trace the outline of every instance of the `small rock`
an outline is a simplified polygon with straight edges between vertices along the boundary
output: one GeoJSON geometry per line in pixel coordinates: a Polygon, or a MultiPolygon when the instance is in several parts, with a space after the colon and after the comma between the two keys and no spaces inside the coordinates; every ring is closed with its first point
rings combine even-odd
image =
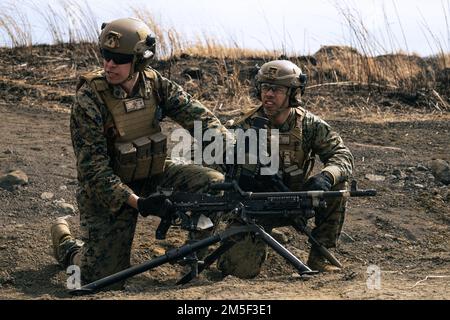
{"type": "Polygon", "coordinates": [[[285,235],[285,233],[279,230],[275,229],[273,229],[271,233],[272,237],[280,243],[283,244],[285,244],[289,242],[289,238],[285,235]]]}
{"type": "Polygon", "coordinates": [[[405,185],[404,181],[397,181],[399,182],[395,183],[395,187],[399,188],[403,188],[405,185]]]}
{"type": "Polygon", "coordinates": [[[356,272],[352,271],[348,271],[347,273],[346,271],[342,278],[342,280],[347,281],[349,281],[355,279],[359,274],[356,272]]]}
{"type": "Polygon", "coordinates": [[[19,170],[14,170],[16,171],[12,171],[7,174],[0,177],[0,187],[10,191],[14,189],[14,187],[21,185],[24,185],[28,183],[28,177],[23,171],[19,170]]]}
{"type": "Polygon", "coordinates": [[[64,191],[68,189],[66,185],[61,185],[59,188],[59,190],[64,191]]]}
{"type": "Polygon", "coordinates": [[[152,249],[152,250],[155,255],[160,256],[165,254],[166,252],[166,250],[164,248],[157,246],[152,249]]]}
{"type": "Polygon", "coordinates": [[[418,171],[414,174],[418,177],[417,178],[421,179],[426,178],[426,174],[427,173],[418,171]]]}
{"type": "Polygon", "coordinates": [[[428,171],[428,168],[421,164],[418,164],[416,168],[417,168],[418,171],[428,171]]]}
{"type": "Polygon", "coordinates": [[[184,75],[186,75],[193,79],[201,79],[203,76],[203,72],[200,68],[196,67],[190,67],[185,69],[184,69],[182,73],[184,75]]]}
{"type": "Polygon", "coordinates": [[[366,173],[365,178],[371,181],[385,181],[385,177],[380,175],[371,174],[367,174],[366,173]]]}
{"type": "Polygon", "coordinates": [[[6,271],[1,271],[0,274],[0,285],[11,284],[9,285],[14,285],[15,283],[15,278],[12,276],[6,271]]]}
{"type": "Polygon", "coordinates": [[[435,159],[430,162],[430,168],[433,174],[437,180],[449,186],[450,182],[450,165],[444,160],[439,159],[435,159]]]}
{"type": "Polygon", "coordinates": [[[408,167],[408,168],[404,170],[409,173],[414,173],[416,170],[416,168],[414,167],[408,167]]]}
{"type": "Polygon", "coordinates": [[[180,56],[181,59],[190,59],[191,57],[191,55],[187,53],[182,53],[180,56]]]}
{"type": "Polygon", "coordinates": [[[7,149],[2,153],[7,154],[11,154],[14,152],[10,149],[7,149]]]}
{"type": "Polygon", "coordinates": [[[49,200],[53,198],[54,196],[54,194],[50,192],[44,192],[40,195],[41,199],[45,200],[49,200]]]}
{"type": "Polygon", "coordinates": [[[71,215],[75,213],[75,209],[73,205],[63,202],[57,202],[57,205],[59,213],[66,215],[71,215]]]}
{"type": "Polygon", "coordinates": [[[425,188],[425,186],[421,184],[414,184],[414,186],[418,188],[423,189],[425,188]]]}
{"type": "Polygon", "coordinates": [[[382,249],[384,247],[382,245],[378,244],[374,246],[374,247],[378,249],[382,249]]]}
{"type": "Polygon", "coordinates": [[[442,194],[442,198],[447,201],[450,201],[450,186],[447,190],[443,190],[442,194]]]}
{"type": "Polygon", "coordinates": [[[392,173],[394,175],[399,178],[404,178],[405,174],[400,170],[399,169],[395,169],[392,173]]]}

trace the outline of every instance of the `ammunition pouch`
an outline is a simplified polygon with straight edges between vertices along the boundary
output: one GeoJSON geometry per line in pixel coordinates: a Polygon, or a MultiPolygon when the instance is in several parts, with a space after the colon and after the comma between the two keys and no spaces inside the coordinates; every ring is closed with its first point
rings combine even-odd
{"type": "Polygon", "coordinates": [[[167,154],[167,139],[165,135],[160,132],[151,135],[138,138],[130,142],[119,142],[115,143],[114,172],[121,178],[122,182],[127,183],[142,179],[146,179],[152,176],[163,173],[165,161],[167,154]]]}

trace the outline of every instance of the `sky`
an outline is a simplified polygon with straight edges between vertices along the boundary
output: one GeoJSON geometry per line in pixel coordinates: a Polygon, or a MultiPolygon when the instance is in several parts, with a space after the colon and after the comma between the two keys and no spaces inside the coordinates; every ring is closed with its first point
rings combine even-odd
{"type": "MultiPolygon", "coordinates": [[[[252,49],[285,50],[290,53],[308,54],[316,52],[322,45],[350,45],[356,48],[360,42],[357,36],[363,36],[369,39],[379,54],[400,50],[424,56],[443,52],[450,52],[450,0],[302,0],[228,0],[224,1],[210,0],[130,0],[126,1],[106,0],[87,1],[79,0],[80,6],[89,6],[96,20],[92,25],[122,17],[133,16],[132,8],[151,13],[155,20],[165,29],[174,28],[186,38],[193,40],[197,37],[210,37],[216,39],[221,43],[252,49]],[[359,31],[364,29],[368,32],[363,34],[359,31]]],[[[50,8],[56,12],[71,6],[71,0],[43,0],[39,1],[25,0],[0,0],[0,19],[5,12],[11,14],[15,13],[22,17],[26,17],[31,29],[33,43],[50,43],[52,39],[48,31],[48,23],[36,12],[50,8]]],[[[8,38],[0,27],[0,46],[8,45],[8,38]]]]}

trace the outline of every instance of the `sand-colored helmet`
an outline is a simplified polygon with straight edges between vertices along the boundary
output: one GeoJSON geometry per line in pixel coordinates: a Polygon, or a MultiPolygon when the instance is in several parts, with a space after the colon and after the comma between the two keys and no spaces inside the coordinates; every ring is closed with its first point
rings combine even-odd
{"type": "Polygon", "coordinates": [[[132,66],[130,74],[131,75],[138,71],[142,71],[147,67],[155,53],[155,48],[156,44],[155,37],[153,37],[150,28],[142,21],[135,18],[122,18],[107,23],[103,23],[101,32],[99,38],[99,46],[100,50],[105,50],[113,54],[119,54],[126,58],[127,54],[131,58],[132,55],[132,66]]]}
{"type": "Polygon", "coordinates": [[[307,81],[307,77],[306,76],[299,67],[290,61],[286,60],[275,60],[263,64],[259,69],[255,79],[255,83],[258,97],[261,98],[261,83],[267,83],[284,86],[289,88],[288,95],[289,93],[289,102],[290,106],[298,106],[300,102],[298,94],[303,95],[307,81]]]}

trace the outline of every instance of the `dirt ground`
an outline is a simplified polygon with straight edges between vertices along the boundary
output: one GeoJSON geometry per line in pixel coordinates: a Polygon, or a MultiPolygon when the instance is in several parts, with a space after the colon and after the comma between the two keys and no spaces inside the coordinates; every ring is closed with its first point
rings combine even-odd
{"type": "MultiPolygon", "coordinates": [[[[177,265],[165,265],[129,279],[125,290],[104,292],[76,299],[369,299],[450,299],[450,187],[436,180],[428,169],[431,159],[450,160],[450,113],[411,106],[394,96],[357,91],[322,88],[305,94],[306,107],[329,122],[356,156],[354,178],[362,189],[378,189],[378,196],[373,198],[355,198],[349,200],[346,220],[336,255],[345,265],[343,272],[335,274],[321,274],[303,281],[291,266],[272,251],[260,275],[251,281],[232,277],[222,278],[214,266],[188,285],[175,286],[184,268],[177,265]],[[380,282],[374,282],[368,271],[375,269],[380,271],[380,282]],[[384,181],[369,181],[367,174],[382,176],[384,181]]],[[[49,227],[55,218],[62,215],[58,208],[58,200],[75,206],[76,170],[69,129],[69,108],[77,74],[91,66],[77,60],[76,69],[70,56],[55,53],[59,48],[42,48],[31,53],[32,60],[23,52],[7,51],[0,72],[0,175],[16,169],[24,171],[29,179],[29,183],[13,190],[0,189],[0,299],[73,299],[65,287],[67,276],[57,265],[51,254],[49,227]],[[41,196],[45,192],[54,193],[50,199],[41,196]]],[[[166,240],[155,240],[154,236],[159,217],[140,217],[133,246],[132,263],[139,263],[160,255],[167,249],[182,245],[186,233],[176,229],[170,230],[166,240]]],[[[286,226],[278,230],[285,235],[285,246],[305,262],[308,254],[307,238],[286,226]]],[[[234,100],[225,108],[218,107],[216,111],[223,121],[240,113],[234,100]]],[[[79,234],[77,212],[71,220],[72,232],[79,234]]],[[[180,83],[195,88],[195,82],[180,79],[180,83]]],[[[213,110],[218,105],[212,100],[204,102],[213,110]]],[[[163,126],[168,133],[174,125],[168,121],[163,126]]]]}

